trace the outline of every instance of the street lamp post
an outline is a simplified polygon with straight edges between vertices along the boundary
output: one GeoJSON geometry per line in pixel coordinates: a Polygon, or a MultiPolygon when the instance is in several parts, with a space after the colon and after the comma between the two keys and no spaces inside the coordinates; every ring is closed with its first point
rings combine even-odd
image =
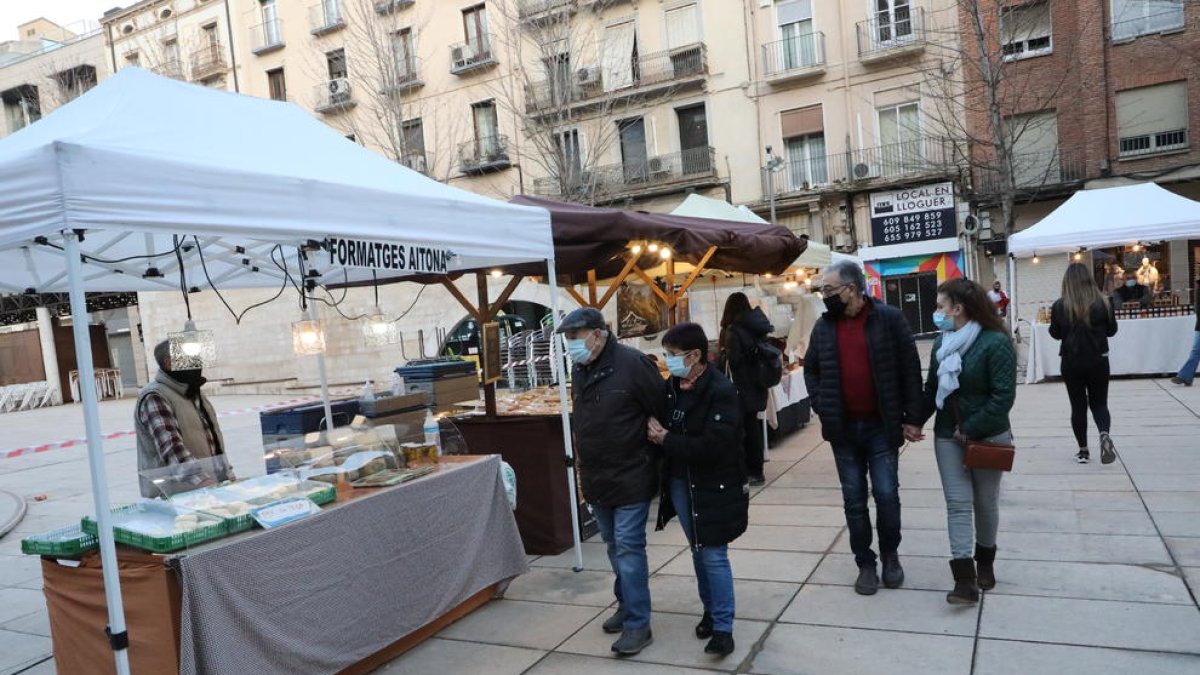
{"type": "Polygon", "coordinates": [[[770,224],[776,225],[776,197],[774,183],[774,173],[781,169],[784,163],[783,159],[773,154],[772,147],[768,145],[765,149],[767,154],[767,161],[766,165],[768,194],[770,207],[770,224]]]}

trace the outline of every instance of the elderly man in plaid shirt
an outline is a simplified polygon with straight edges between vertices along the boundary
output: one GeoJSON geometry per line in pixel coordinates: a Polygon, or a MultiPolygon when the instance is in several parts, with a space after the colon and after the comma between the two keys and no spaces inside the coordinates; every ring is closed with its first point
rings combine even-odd
{"type": "Polygon", "coordinates": [[[223,440],[215,410],[200,390],[205,381],[200,369],[172,370],[168,341],[157,344],[153,352],[160,369],[153,380],[141,390],[135,410],[140,485],[142,496],[151,498],[170,495],[235,479],[235,475],[225,455],[223,440]]]}

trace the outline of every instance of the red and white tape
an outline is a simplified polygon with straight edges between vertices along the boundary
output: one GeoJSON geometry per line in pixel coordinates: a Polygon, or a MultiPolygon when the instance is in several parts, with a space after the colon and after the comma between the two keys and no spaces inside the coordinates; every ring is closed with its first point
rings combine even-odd
{"type": "MultiPolygon", "coordinates": [[[[51,442],[39,445],[0,451],[0,458],[13,458],[45,452],[51,450],[86,445],[85,437],[51,442]]],[[[260,406],[256,406],[233,410],[219,412],[217,416],[222,418],[266,411],[321,399],[319,396],[306,396],[260,406]]],[[[103,440],[111,440],[136,435],[136,431],[127,430],[102,435],[103,440]]]]}

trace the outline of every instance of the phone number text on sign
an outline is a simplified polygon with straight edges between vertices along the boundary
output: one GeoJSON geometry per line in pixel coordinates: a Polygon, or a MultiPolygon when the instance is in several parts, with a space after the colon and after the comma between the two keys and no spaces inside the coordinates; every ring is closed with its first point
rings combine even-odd
{"type": "Polygon", "coordinates": [[[882,238],[875,245],[927,240],[943,237],[943,224],[941,212],[924,212],[926,213],[907,214],[899,216],[891,216],[880,219],[882,227],[882,238]]]}
{"type": "Polygon", "coordinates": [[[874,245],[900,244],[956,237],[953,187],[949,182],[932,185],[871,194],[871,224],[874,245]]]}

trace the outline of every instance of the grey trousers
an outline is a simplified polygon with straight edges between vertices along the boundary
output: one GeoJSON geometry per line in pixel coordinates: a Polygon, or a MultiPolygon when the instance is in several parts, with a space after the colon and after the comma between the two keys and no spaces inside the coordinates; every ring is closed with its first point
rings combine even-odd
{"type": "MultiPolygon", "coordinates": [[[[1003,472],[996,470],[970,470],[963,466],[965,447],[953,438],[937,437],[935,441],[935,453],[947,507],[947,521],[951,552],[953,559],[968,559],[973,557],[975,543],[988,547],[995,547],[999,521],[999,505],[1000,485],[1003,472]]],[[[1011,442],[1012,434],[1007,432],[984,439],[990,442],[1007,444],[1011,442]]]]}

